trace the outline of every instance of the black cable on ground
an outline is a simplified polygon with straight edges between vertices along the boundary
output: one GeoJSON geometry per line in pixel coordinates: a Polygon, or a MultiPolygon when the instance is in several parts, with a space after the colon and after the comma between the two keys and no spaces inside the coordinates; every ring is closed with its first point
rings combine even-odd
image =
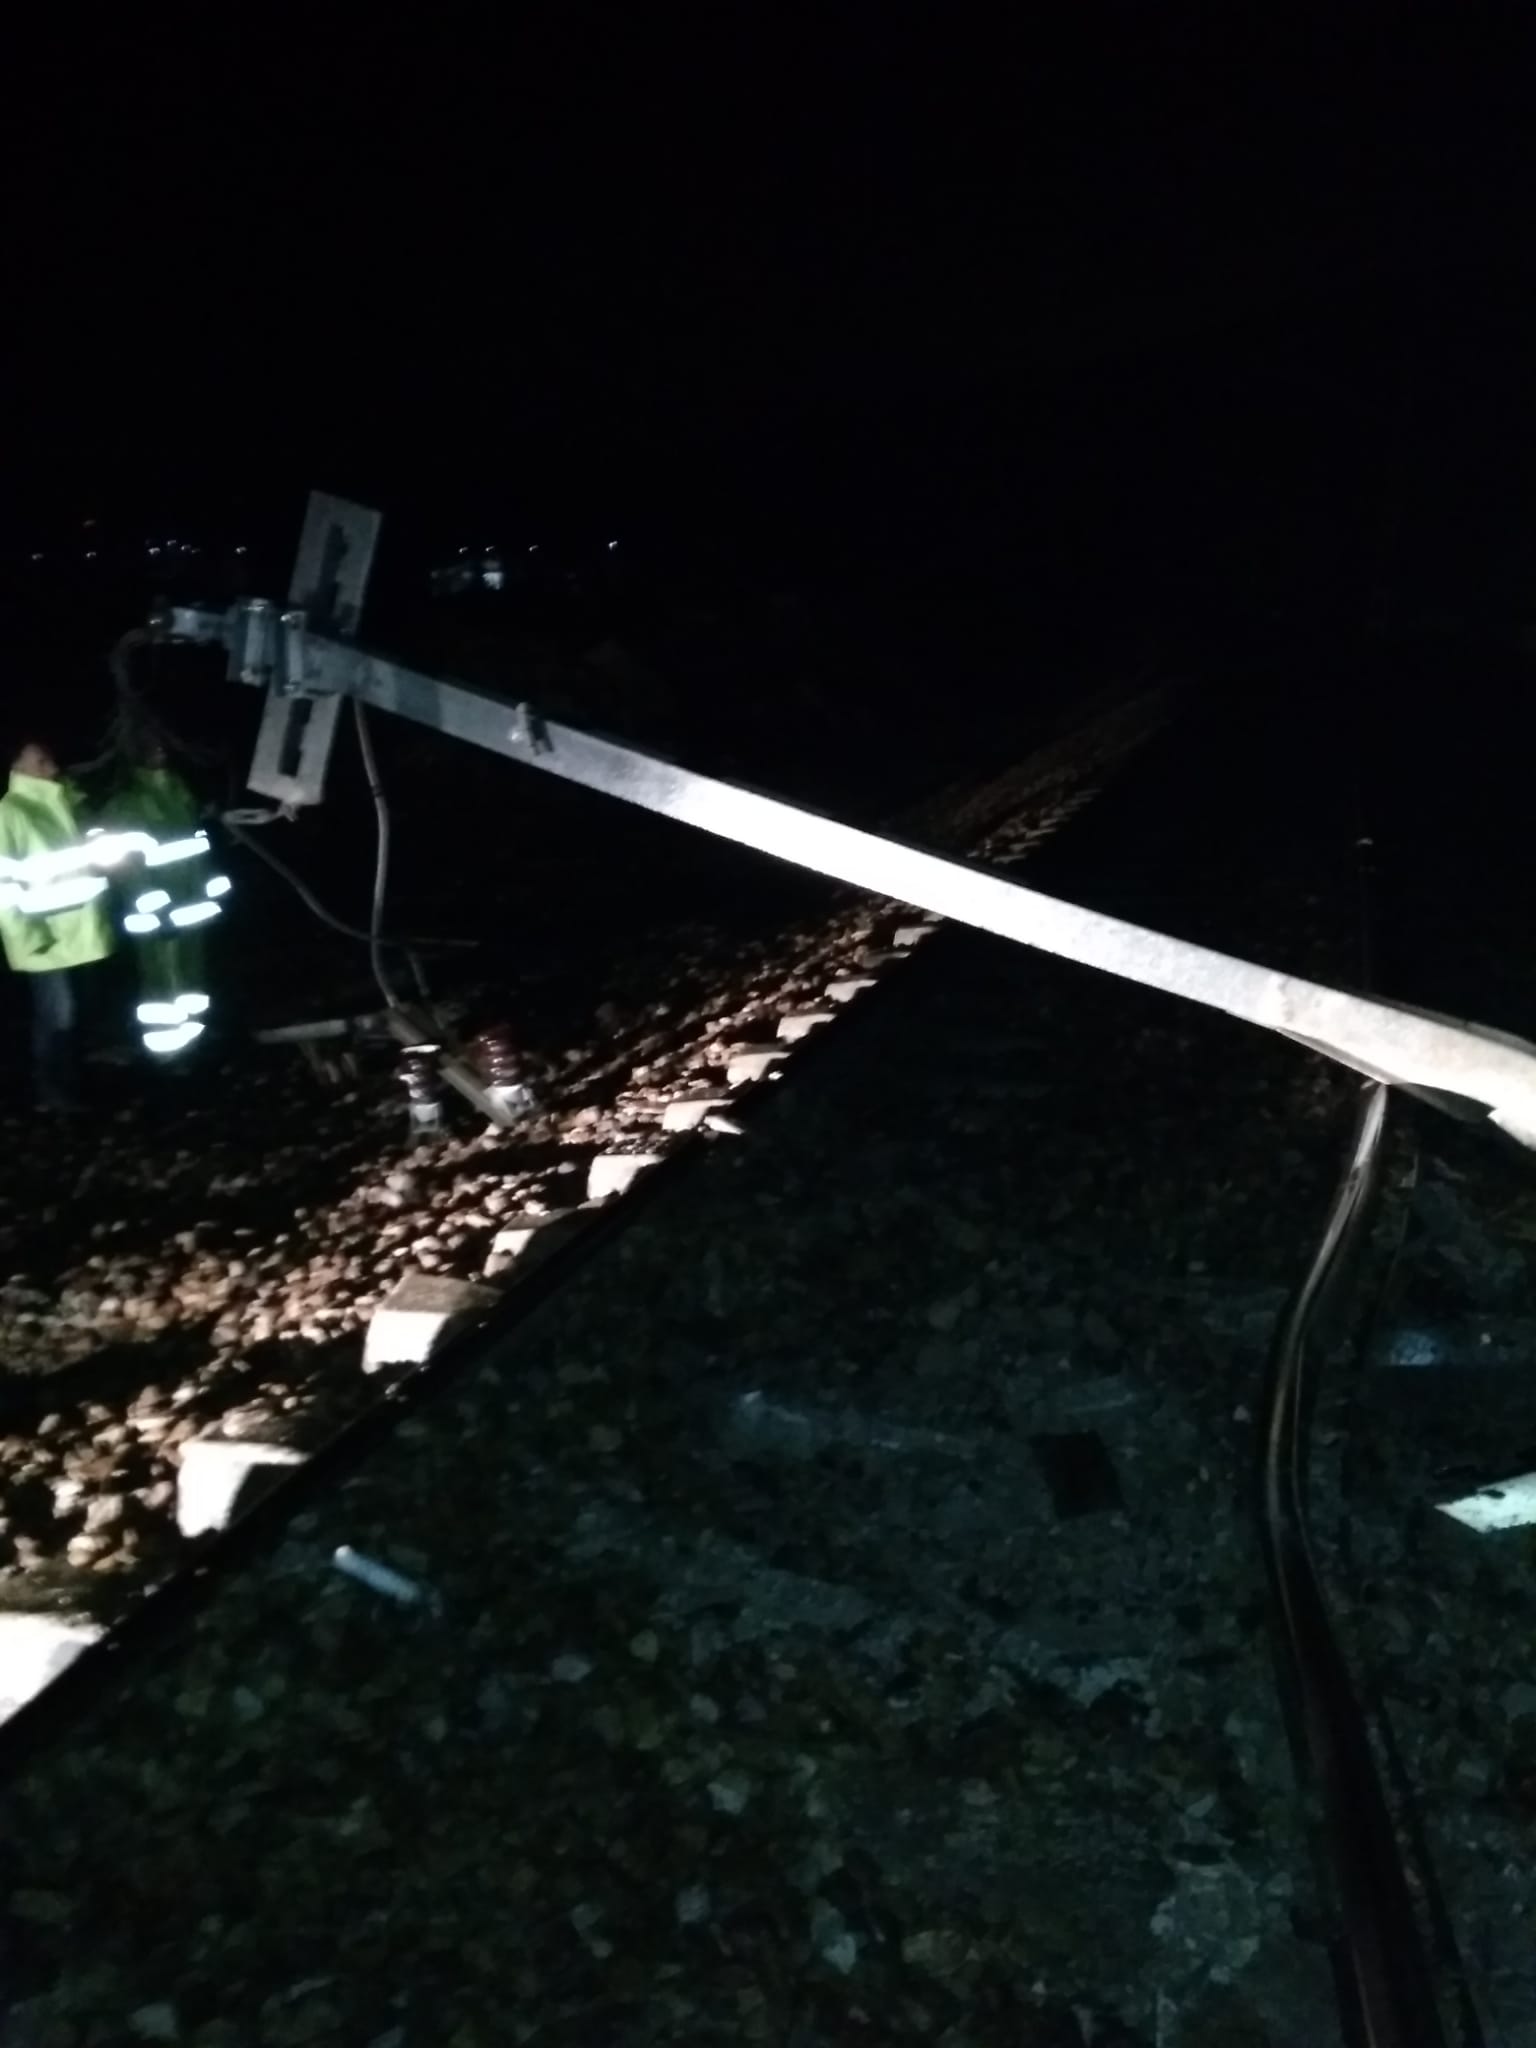
{"type": "MultiPolygon", "coordinates": [[[[1321,1242],[1277,1333],[1265,1386],[1256,1481],[1257,1522],[1269,1593],[1270,1622],[1282,1707],[1299,1785],[1306,1803],[1320,1879],[1337,1923],[1329,1947],[1344,2036],[1351,2048],[1445,2048],[1435,1984],[1404,1860],[1399,1824],[1389,1808],[1372,1744],[1371,1723],[1338,1637],[1313,1549],[1308,1498],[1310,1420],[1316,1402],[1321,1331],[1368,1237],[1371,1209],[1381,1170],[1391,1091],[1379,1082],[1364,1087],[1349,1163],[1329,1211],[1321,1242]]],[[[1361,974],[1366,988],[1376,979],[1376,944],[1372,876],[1373,837],[1366,824],[1362,745],[1357,754],[1353,793],[1361,974]]],[[[1443,1931],[1437,1919],[1434,1930],[1444,1959],[1443,1931]]],[[[1413,1841],[1422,1885],[1424,1861],[1413,1841]]]]}
{"type": "MultiPolygon", "coordinates": [[[[1374,1734],[1392,1797],[1396,1825],[1407,1847],[1434,1946],[1435,1959],[1451,1989],[1464,2048],[1484,2048],[1486,2038],[1450,1910],[1434,1864],[1418,1791],[1409,1774],[1377,1676],[1367,1668],[1358,1681],[1368,1725],[1374,1734]]],[[[1347,1579],[1354,1574],[1348,1503],[1353,1484],[1354,1454],[1360,1443],[1361,1384],[1388,1313],[1407,1240],[1413,1198],[1421,1168],[1420,1146],[1411,1122],[1399,1121],[1398,1129],[1405,1134],[1408,1156],[1397,1228],[1355,1348],[1354,1383],[1356,1418],[1347,1432],[1340,1479],[1343,1519],[1340,1564],[1347,1579]]],[[[1356,872],[1363,989],[1374,991],[1379,973],[1381,930],[1376,841],[1367,779],[1375,757],[1364,707],[1357,698],[1353,782],[1356,872]]],[[[1385,567],[1379,579],[1381,590],[1391,590],[1385,567]]]]}
{"type": "Polygon", "coordinates": [[[1389,1090],[1374,1082],[1364,1089],[1351,1157],[1332,1207],[1321,1244],[1281,1326],[1271,1359],[1257,1472],[1260,1536],[1269,1588],[1277,1668],[1289,1735],[1302,1782],[1316,1791],[1322,1840],[1336,1891],[1341,1933],[1331,1952],[1346,2039],[1370,2048],[1445,2048],[1433,1986],[1394,1830],[1372,1754],[1367,1725],[1331,1620],[1312,1550],[1307,1503],[1308,1422],[1315,1391],[1316,1328],[1341,1287],[1365,1230],[1379,1166],[1389,1090]]]}
{"type": "Polygon", "coordinates": [[[1487,2048],[1487,2037],[1444,1890],[1438,1881],[1420,1801],[1379,1686],[1368,1676],[1365,1705],[1384,1759],[1386,1771],[1397,1808],[1397,1821],[1412,1854],[1439,1963],[1450,1980],[1463,2048],[1487,2048]]]}
{"type": "MultiPolygon", "coordinates": [[[[1449,1989],[1463,2048],[1485,2048],[1486,2036],[1449,1905],[1437,1874],[1419,1794],[1406,1764],[1380,1683],[1368,1667],[1357,1679],[1367,1726],[1373,1734],[1391,1796],[1393,1821],[1408,1851],[1432,1941],[1435,1961],[1449,1989]]],[[[1388,1314],[1407,1240],[1413,1197],[1419,1179],[1421,1156],[1416,1132],[1400,1123],[1408,1148],[1399,1219],[1354,1350],[1354,1415],[1346,1432],[1340,1482],[1343,1509],[1338,1564],[1346,1582],[1356,1577],[1348,1502],[1355,1487],[1356,1456],[1362,1441],[1362,1383],[1388,1314]]],[[[1362,988],[1373,989],[1379,968],[1379,927],[1375,845],[1365,787],[1365,764],[1370,758],[1363,718],[1358,728],[1354,785],[1356,873],[1362,961],[1362,988]]]]}

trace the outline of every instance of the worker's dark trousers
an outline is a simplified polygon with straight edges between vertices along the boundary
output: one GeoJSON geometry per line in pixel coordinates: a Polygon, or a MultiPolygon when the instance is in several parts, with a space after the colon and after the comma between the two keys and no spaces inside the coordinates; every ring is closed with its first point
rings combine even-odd
{"type": "Polygon", "coordinates": [[[48,1110],[69,1106],[75,1101],[77,1051],[75,1033],[77,1017],[76,995],[72,969],[31,971],[33,1011],[32,1040],[34,1088],[37,1105],[48,1110]]]}

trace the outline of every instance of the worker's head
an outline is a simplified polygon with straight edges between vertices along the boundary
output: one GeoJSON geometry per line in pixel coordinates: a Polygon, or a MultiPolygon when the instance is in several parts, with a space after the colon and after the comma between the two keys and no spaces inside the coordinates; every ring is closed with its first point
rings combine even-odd
{"type": "Polygon", "coordinates": [[[24,742],[15,753],[12,763],[13,772],[21,775],[51,780],[58,779],[60,772],[57,761],[47,744],[37,739],[31,739],[24,742]]]}

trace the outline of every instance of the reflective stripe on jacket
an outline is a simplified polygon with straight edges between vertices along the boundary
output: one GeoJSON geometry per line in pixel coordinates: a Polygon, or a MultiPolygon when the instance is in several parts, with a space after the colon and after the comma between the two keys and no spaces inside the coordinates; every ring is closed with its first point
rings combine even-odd
{"type": "Polygon", "coordinates": [[[111,795],[102,813],[123,841],[153,841],[153,851],[145,853],[142,868],[130,863],[121,876],[125,901],[124,930],[139,940],[185,932],[217,917],[230,881],[212,869],[212,848],[200,824],[196,799],[174,768],[144,767],[133,770],[111,795]]]}
{"type": "Polygon", "coordinates": [[[13,773],[0,804],[0,941],[12,970],[43,971],[84,966],[103,959],[113,950],[113,936],[106,900],[107,884],[81,822],[79,794],[63,781],[13,773]]]}
{"type": "Polygon", "coordinates": [[[208,835],[200,826],[196,798],[174,768],[147,766],[134,769],[113,792],[104,814],[125,839],[150,834],[156,846],[140,865],[129,861],[121,878],[124,901],[123,929],[134,937],[140,988],[136,1017],[144,1049],[158,1058],[169,1058],[187,1049],[203,1035],[209,1010],[201,927],[221,913],[220,897],[229,889],[228,878],[213,871],[208,835]]]}

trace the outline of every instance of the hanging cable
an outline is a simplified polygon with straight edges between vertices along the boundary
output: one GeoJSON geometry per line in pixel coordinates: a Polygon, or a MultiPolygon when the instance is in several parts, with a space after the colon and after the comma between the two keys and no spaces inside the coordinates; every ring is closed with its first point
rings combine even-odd
{"type": "MultiPolygon", "coordinates": [[[[306,906],[324,925],[350,940],[370,946],[373,934],[334,915],[296,871],[260,841],[251,828],[259,821],[254,814],[224,812],[220,821],[232,838],[263,861],[299,896],[306,906]]],[[[383,945],[408,954],[447,949],[474,950],[480,942],[462,937],[381,935],[383,945]]],[[[259,822],[274,822],[283,814],[267,811],[259,822]]]]}
{"type": "Polygon", "coordinates": [[[291,867],[257,840],[247,828],[250,819],[237,819],[227,811],[220,820],[234,839],[243,847],[255,854],[287,884],[321,922],[344,937],[365,944],[370,943],[370,933],[335,916],[291,867]]]}
{"type": "Polygon", "coordinates": [[[196,745],[179,735],[154,708],[133,676],[133,658],[148,649],[153,659],[158,644],[152,631],[134,627],[120,636],[106,659],[114,684],[114,705],[99,752],[89,760],[69,765],[71,777],[88,776],[121,761],[137,766],[157,750],[206,766],[216,765],[226,757],[219,751],[196,745]]]}
{"type": "Polygon", "coordinates": [[[376,860],[369,929],[370,959],[375,979],[390,1008],[403,1008],[402,1001],[385,973],[384,963],[383,919],[387,892],[391,836],[391,814],[379,771],[366,709],[359,699],[353,698],[352,706],[359,743],[376,818],[376,860]]]}
{"type": "MultiPolygon", "coordinates": [[[[355,704],[364,759],[380,829],[373,907],[367,931],[336,917],[288,864],[246,830],[288,815],[285,811],[242,809],[232,803],[236,785],[231,781],[231,802],[220,814],[220,821],[233,838],[278,874],[322,923],[340,935],[370,947],[380,988],[387,989],[387,977],[381,972],[382,950],[389,946],[405,954],[423,1000],[428,999],[427,984],[417,953],[434,949],[474,949],[479,941],[464,938],[387,936],[382,929],[383,893],[387,883],[390,830],[389,813],[361,706],[355,704]]],[[[190,760],[211,764],[228,757],[188,742],[155,711],[133,677],[132,659],[147,648],[152,656],[159,643],[151,631],[138,627],[122,634],[107,657],[117,697],[102,749],[94,758],[70,768],[73,775],[88,775],[120,761],[140,762],[157,748],[190,760]]]]}

